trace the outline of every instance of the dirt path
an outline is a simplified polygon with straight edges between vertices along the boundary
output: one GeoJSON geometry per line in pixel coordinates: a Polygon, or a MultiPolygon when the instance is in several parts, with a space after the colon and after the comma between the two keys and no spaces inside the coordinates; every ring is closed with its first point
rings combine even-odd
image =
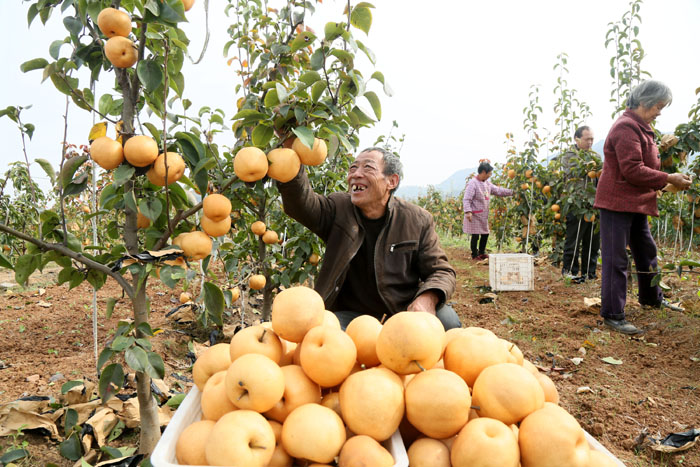
{"type": "MultiPolygon", "coordinates": [[[[548,370],[560,393],[561,405],[574,415],[584,428],[629,466],[700,466],[700,450],[698,446],[674,455],[662,455],[646,449],[635,452],[635,441],[643,430],[656,437],[700,427],[700,305],[696,294],[698,286],[691,280],[665,279],[673,289],[673,300],[682,300],[687,311],[679,312],[641,309],[632,297],[628,307],[628,318],[648,330],[643,338],[633,338],[610,332],[603,327],[597,314],[584,306],[583,297],[599,297],[599,281],[576,285],[564,283],[555,267],[544,263],[536,267],[535,292],[501,292],[494,301],[483,300],[488,282],[488,265],[476,264],[459,248],[448,249],[451,263],[458,269],[458,286],[452,301],[465,326],[482,326],[517,344],[528,359],[548,370]],[[601,361],[610,356],[623,363],[615,366],[601,361]]],[[[31,278],[34,290],[18,293],[0,291],[0,343],[4,343],[0,358],[0,403],[34,395],[58,397],[62,383],[76,379],[96,380],[92,336],[92,288],[86,283],[72,290],[52,285],[56,271],[31,278]]],[[[192,339],[192,328],[175,323],[165,315],[176,305],[180,290],[172,291],[161,285],[148,286],[152,307],[152,325],[165,330],[154,338],[154,350],[163,354],[166,365],[166,383],[177,391],[183,384],[175,375],[188,376],[187,342],[192,339]]],[[[14,439],[10,437],[0,438],[0,455],[13,445],[27,440],[32,457],[25,465],[44,465],[50,461],[61,467],[74,465],[59,455],[57,445],[43,436],[29,433],[14,439]]],[[[120,297],[119,288],[109,281],[98,294],[98,342],[100,350],[113,333],[118,321],[131,316],[124,299],[118,303],[110,320],[104,317],[107,299],[120,297]]],[[[122,444],[134,444],[138,437],[129,429],[118,441],[122,444]]],[[[0,274],[0,283],[7,280],[0,274]]]]}

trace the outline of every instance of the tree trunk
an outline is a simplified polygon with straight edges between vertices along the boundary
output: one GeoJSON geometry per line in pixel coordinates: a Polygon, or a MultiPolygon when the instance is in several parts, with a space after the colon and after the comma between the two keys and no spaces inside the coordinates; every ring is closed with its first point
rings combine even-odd
{"type": "MultiPolygon", "coordinates": [[[[147,373],[137,372],[137,392],[141,422],[139,453],[150,454],[160,438],[160,425],[158,415],[158,406],[151,392],[151,378],[147,373]]],[[[117,77],[122,91],[123,101],[123,109],[122,116],[123,124],[122,131],[124,135],[123,141],[126,142],[134,132],[133,124],[135,116],[136,100],[127,74],[122,70],[117,70],[117,77]]],[[[143,282],[139,287],[140,274],[133,274],[133,287],[136,292],[132,301],[135,323],[138,328],[139,324],[148,322],[148,309],[146,291],[147,278],[144,278],[143,282]]],[[[137,222],[137,213],[126,205],[124,235],[125,245],[129,254],[137,254],[139,249],[137,222]]],[[[134,184],[132,180],[125,184],[125,193],[128,197],[134,191],[134,184]]],[[[140,334],[137,330],[137,337],[146,337],[140,334]]]]}
{"type": "MultiPolygon", "coordinates": [[[[150,454],[160,438],[160,425],[158,415],[158,407],[151,392],[151,378],[147,373],[137,372],[137,391],[141,421],[140,426],[141,430],[140,434],[139,453],[150,454]]],[[[136,327],[142,323],[148,323],[148,308],[146,292],[147,277],[139,287],[140,274],[133,274],[133,286],[136,293],[132,301],[132,305],[136,327]]],[[[130,254],[138,254],[137,213],[127,207],[125,210],[126,216],[124,235],[126,247],[130,254]]],[[[126,185],[126,193],[133,191],[133,182],[129,181],[126,185]]],[[[146,337],[136,330],[138,338],[146,337]]]]}
{"type": "Polygon", "coordinates": [[[263,302],[262,317],[263,321],[269,321],[271,316],[272,294],[270,276],[270,272],[265,265],[266,251],[266,245],[262,239],[262,237],[258,237],[258,243],[259,263],[261,266],[260,274],[264,274],[266,281],[265,286],[263,289],[263,302]]]}
{"type": "MultiPolygon", "coordinates": [[[[140,423],[141,429],[140,434],[139,453],[150,454],[154,450],[156,445],[160,438],[160,426],[158,410],[159,408],[151,391],[151,378],[147,373],[141,372],[136,372],[137,388],[137,393],[139,402],[140,416],[140,423]]],[[[143,323],[148,321],[148,309],[147,300],[144,283],[138,291],[132,303],[134,311],[136,325],[143,323]]]]}

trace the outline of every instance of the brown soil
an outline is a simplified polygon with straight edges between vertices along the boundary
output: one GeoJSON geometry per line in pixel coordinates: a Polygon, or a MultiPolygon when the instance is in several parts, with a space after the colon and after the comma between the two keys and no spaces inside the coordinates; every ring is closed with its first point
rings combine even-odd
{"type": "MultiPolygon", "coordinates": [[[[645,447],[634,449],[641,432],[660,439],[670,433],[700,427],[700,304],[695,281],[671,277],[664,280],[672,287],[671,301],[683,301],[686,312],[641,308],[637,303],[630,288],[627,318],[648,332],[641,338],[617,334],[604,327],[598,315],[584,306],[583,297],[599,297],[600,280],[576,285],[564,282],[555,267],[543,262],[536,267],[534,292],[499,292],[495,300],[482,304],[489,281],[487,265],[474,263],[463,249],[448,249],[448,256],[458,272],[458,286],[452,301],[465,326],[484,326],[518,345],[527,358],[549,372],[559,391],[562,406],[575,416],[582,426],[628,466],[700,466],[700,450],[697,446],[677,454],[659,454],[645,447]],[[601,361],[607,356],[623,362],[615,366],[601,361]],[[576,393],[582,387],[590,387],[590,392],[576,393]],[[577,366],[571,358],[583,358],[577,366]]],[[[0,344],[0,403],[34,395],[58,397],[62,383],[76,379],[96,380],[92,334],[92,288],[86,283],[72,290],[55,284],[56,271],[45,271],[44,275],[33,275],[28,290],[0,294],[0,344]]],[[[151,325],[165,330],[153,338],[154,350],[163,355],[166,365],[166,382],[173,390],[178,388],[177,374],[190,377],[187,343],[195,337],[200,342],[206,337],[192,325],[184,326],[165,316],[177,304],[180,291],[154,284],[149,286],[151,305],[151,325]]],[[[74,464],[59,455],[57,443],[37,433],[24,433],[20,436],[0,438],[0,454],[26,440],[31,457],[19,465],[45,465],[49,463],[67,467],[74,464]]],[[[117,285],[109,281],[98,293],[98,346],[100,350],[113,333],[118,321],[132,316],[126,300],[118,302],[111,319],[105,319],[107,298],[121,296],[117,285]]],[[[126,430],[114,445],[135,445],[139,436],[131,430],[126,430]]],[[[0,282],[5,282],[12,277],[2,274],[0,282]]],[[[228,320],[238,322],[238,315],[228,320]]]]}

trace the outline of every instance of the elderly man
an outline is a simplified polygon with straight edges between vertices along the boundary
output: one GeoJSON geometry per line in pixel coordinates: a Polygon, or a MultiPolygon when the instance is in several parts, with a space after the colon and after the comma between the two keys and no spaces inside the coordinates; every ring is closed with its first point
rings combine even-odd
{"type": "Polygon", "coordinates": [[[323,196],[313,191],[303,167],[294,179],[286,183],[278,183],[285,212],[319,236],[327,244],[324,259],[315,287],[323,298],[327,308],[335,313],[344,329],[351,320],[360,315],[369,314],[380,320],[401,311],[423,311],[437,315],[446,330],[462,326],[456,312],[445,303],[454,291],[456,274],[440,246],[431,215],[422,208],[393,196],[402,176],[402,167],[399,158],[380,147],[364,149],[350,165],[347,180],[349,192],[323,196]]]}
{"type": "MultiPolygon", "coordinates": [[[[596,271],[598,255],[600,244],[600,233],[596,231],[596,222],[586,222],[582,216],[576,216],[570,213],[566,217],[566,234],[565,238],[562,273],[565,276],[579,276],[579,255],[580,263],[581,280],[596,278],[596,271]]],[[[576,145],[562,155],[562,169],[568,174],[575,168],[577,159],[584,163],[590,161],[593,153],[591,149],[594,141],[593,131],[587,126],[582,126],[576,129],[574,136],[576,145]]],[[[585,184],[593,184],[594,180],[584,179],[569,183],[580,183],[577,187],[582,189],[585,184]]]]}

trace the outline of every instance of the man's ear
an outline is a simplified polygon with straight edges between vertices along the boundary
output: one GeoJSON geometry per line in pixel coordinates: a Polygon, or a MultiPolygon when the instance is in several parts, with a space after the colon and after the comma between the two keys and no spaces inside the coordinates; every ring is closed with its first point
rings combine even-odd
{"type": "Polygon", "coordinates": [[[389,190],[392,190],[398,186],[400,180],[398,174],[391,174],[388,178],[388,186],[389,190]]]}

